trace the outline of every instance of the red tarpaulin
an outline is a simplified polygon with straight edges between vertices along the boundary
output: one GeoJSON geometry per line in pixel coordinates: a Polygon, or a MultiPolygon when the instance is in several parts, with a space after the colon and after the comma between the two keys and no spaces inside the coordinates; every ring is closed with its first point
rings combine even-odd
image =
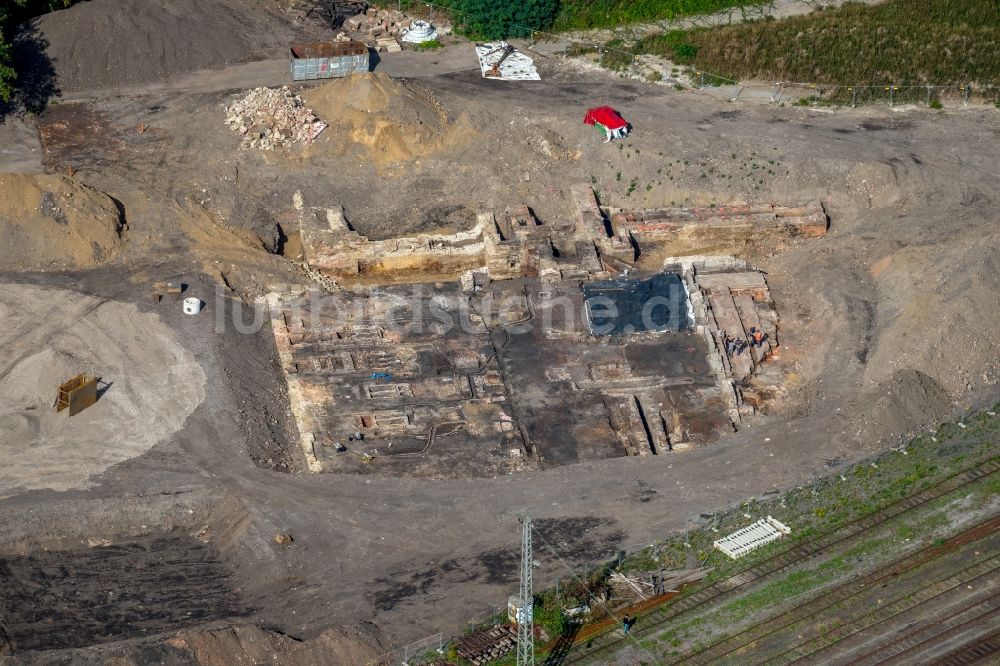
{"type": "Polygon", "coordinates": [[[609,130],[614,130],[623,128],[627,126],[627,122],[611,107],[607,106],[592,108],[588,110],[584,120],[584,124],[593,125],[597,122],[609,130]]]}

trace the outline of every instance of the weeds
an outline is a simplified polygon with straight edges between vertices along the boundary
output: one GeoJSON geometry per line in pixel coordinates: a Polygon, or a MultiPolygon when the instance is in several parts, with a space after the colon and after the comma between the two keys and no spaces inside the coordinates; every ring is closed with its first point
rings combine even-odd
{"type": "Polygon", "coordinates": [[[555,22],[556,30],[572,30],[599,27],[617,27],[624,23],[671,19],[690,15],[711,14],[724,9],[752,7],[763,4],[762,0],[568,0],[563,0],[555,22]]]}
{"type": "Polygon", "coordinates": [[[414,47],[417,50],[423,51],[439,49],[443,46],[440,41],[436,39],[431,40],[415,44],[414,47]]]}
{"type": "Polygon", "coordinates": [[[654,54],[737,79],[805,81],[826,84],[963,85],[973,82],[981,85],[1000,84],[1000,3],[977,0],[928,0],[919,3],[908,0],[890,0],[874,5],[847,3],[837,8],[773,22],[759,22],[721,27],[669,32],[637,40],[633,52],[654,54]]]}

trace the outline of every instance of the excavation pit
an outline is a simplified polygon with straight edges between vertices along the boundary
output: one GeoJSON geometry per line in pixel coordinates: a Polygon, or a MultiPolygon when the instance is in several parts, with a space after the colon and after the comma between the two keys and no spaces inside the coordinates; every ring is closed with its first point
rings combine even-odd
{"type": "Polygon", "coordinates": [[[594,335],[617,335],[648,332],[682,331],[690,329],[693,323],[689,311],[689,299],[681,276],[675,273],[662,273],[643,280],[622,278],[588,283],[583,286],[587,307],[588,328],[594,335]]]}
{"type": "Polygon", "coordinates": [[[778,320],[764,276],[742,259],[714,254],[719,248],[813,237],[825,233],[827,217],[819,201],[796,207],[769,205],[714,210],[674,209],[614,213],[609,220],[588,184],[571,187],[572,210],[566,217],[540,221],[527,204],[478,213],[472,229],[372,241],[353,230],[342,209],[297,205],[306,264],[337,306],[326,309],[306,292],[269,295],[272,325],[304,456],[309,470],[439,477],[493,476],[527,469],[624,456],[659,455],[713,442],[762,407],[772,380],[759,373],[777,349],[778,320]],[[649,257],[665,257],[657,266],[649,257]]]}
{"type": "Polygon", "coordinates": [[[272,322],[305,457],[312,471],[431,477],[480,477],[606,458],[662,454],[713,441],[731,428],[732,387],[720,380],[708,359],[714,352],[710,339],[691,327],[683,285],[675,274],[667,279],[651,277],[652,284],[671,285],[681,291],[669,314],[684,313],[675,330],[639,332],[627,338],[592,335],[586,318],[585,293],[576,281],[545,282],[531,277],[482,283],[436,283],[433,287],[392,285],[366,291],[336,294],[347,306],[323,310],[323,299],[307,295],[273,296],[272,322]],[[331,315],[352,312],[346,320],[331,315]]]}

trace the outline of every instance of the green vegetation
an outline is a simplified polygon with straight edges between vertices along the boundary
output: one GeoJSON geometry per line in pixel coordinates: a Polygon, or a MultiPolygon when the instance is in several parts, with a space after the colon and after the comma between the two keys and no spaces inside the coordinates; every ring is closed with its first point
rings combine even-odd
{"type": "MultiPolygon", "coordinates": [[[[533,610],[533,617],[535,624],[545,630],[549,637],[556,638],[568,632],[573,626],[571,618],[567,617],[562,608],[563,601],[560,596],[555,595],[553,591],[549,590],[540,595],[535,596],[533,610]]],[[[570,604],[576,604],[574,599],[570,604]]]]}
{"type": "Polygon", "coordinates": [[[70,6],[75,0],[0,0],[0,101],[8,102],[14,94],[15,89],[16,73],[11,64],[12,55],[10,44],[5,41],[5,35],[11,35],[18,23],[41,14],[70,6]]]}
{"type": "Polygon", "coordinates": [[[663,19],[673,19],[685,16],[709,14],[728,9],[735,8],[739,10],[764,4],[763,0],[567,0],[563,0],[555,24],[556,29],[565,30],[595,28],[613,28],[628,23],[653,21],[663,19]]]}
{"type": "Polygon", "coordinates": [[[522,0],[518,2],[503,3],[490,0],[450,0],[447,4],[453,11],[453,17],[457,29],[470,37],[478,39],[489,39],[530,36],[532,30],[542,30],[551,26],[559,7],[559,0],[522,0]]]}
{"type": "Polygon", "coordinates": [[[2,31],[0,31],[0,99],[4,102],[9,101],[14,91],[13,84],[16,77],[16,73],[10,65],[10,46],[4,40],[2,31]]]}
{"type": "Polygon", "coordinates": [[[414,45],[415,50],[433,50],[443,47],[440,41],[436,39],[433,39],[428,41],[419,43],[414,45]]]}
{"type": "Polygon", "coordinates": [[[572,30],[594,28],[613,28],[630,23],[652,21],[713,13],[723,10],[745,13],[766,4],[766,0],[524,0],[520,2],[500,3],[489,0],[439,0],[440,4],[448,6],[459,30],[474,38],[526,37],[534,30],[572,30]]]}
{"type": "Polygon", "coordinates": [[[1000,83],[1000,3],[988,0],[928,0],[918,3],[907,0],[892,0],[874,5],[848,3],[840,7],[788,19],[668,33],[644,38],[632,45],[635,52],[655,54],[733,79],[785,80],[823,84],[858,85],[960,85],[971,83],[983,85],[1000,83]]]}

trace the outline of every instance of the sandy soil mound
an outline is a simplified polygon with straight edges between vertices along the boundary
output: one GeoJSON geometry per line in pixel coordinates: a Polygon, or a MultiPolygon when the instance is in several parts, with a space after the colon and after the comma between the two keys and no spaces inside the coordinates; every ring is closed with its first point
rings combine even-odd
{"type": "Polygon", "coordinates": [[[868,436],[880,440],[888,440],[894,435],[910,432],[919,424],[926,424],[944,420],[952,410],[952,401],[943,387],[930,376],[913,369],[895,371],[891,377],[879,383],[857,406],[859,422],[868,436]]]}
{"type": "Polygon", "coordinates": [[[6,351],[0,363],[0,496],[18,488],[48,488],[59,490],[87,487],[89,478],[124,460],[139,456],[181,428],[187,418],[204,397],[205,375],[196,361],[155,314],[141,314],[134,305],[104,301],[72,291],[22,285],[0,284],[0,346],[6,351]],[[83,371],[101,377],[98,402],[71,418],[53,409],[58,384],[83,371]]]}
{"type": "Polygon", "coordinates": [[[263,3],[249,0],[91,0],[35,19],[22,29],[18,60],[44,68],[48,66],[33,50],[42,47],[57,78],[56,86],[62,93],[160,81],[175,74],[237,63],[276,54],[280,44],[284,49],[295,36],[294,27],[282,17],[267,10],[263,3]]]}
{"type": "Polygon", "coordinates": [[[362,666],[384,664],[389,662],[379,658],[383,651],[379,646],[380,642],[377,637],[358,629],[338,628],[328,629],[311,641],[300,641],[256,627],[236,627],[230,629],[182,634],[167,642],[170,646],[189,650],[194,663],[204,666],[232,664],[236,655],[246,655],[246,662],[257,664],[295,664],[301,666],[335,664],[362,666]]]}
{"type": "Polygon", "coordinates": [[[953,236],[952,227],[947,231],[933,243],[902,248],[884,256],[872,264],[871,270],[881,297],[877,315],[881,330],[878,342],[870,355],[868,379],[881,379],[886,370],[904,363],[933,377],[952,395],[958,396],[975,386],[995,384],[1000,380],[1000,340],[995,333],[1000,327],[1000,270],[997,249],[1000,245],[1000,234],[979,232],[953,236]]]}
{"type": "Polygon", "coordinates": [[[380,164],[407,160],[431,154],[444,146],[471,138],[473,132],[464,119],[450,124],[441,104],[429,94],[414,86],[380,73],[369,73],[336,80],[301,93],[308,107],[329,125],[313,149],[319,151],[335,147],[346,139],[365,148],[368,157],[380,164]]]}
{"type": "Polygon", "coordinates": [[[121,214],[115,203],[109,196],[63,176],[43,175],[0,174],[0,271],[88,268],[113,260],[123,248],[121,214]]]}

